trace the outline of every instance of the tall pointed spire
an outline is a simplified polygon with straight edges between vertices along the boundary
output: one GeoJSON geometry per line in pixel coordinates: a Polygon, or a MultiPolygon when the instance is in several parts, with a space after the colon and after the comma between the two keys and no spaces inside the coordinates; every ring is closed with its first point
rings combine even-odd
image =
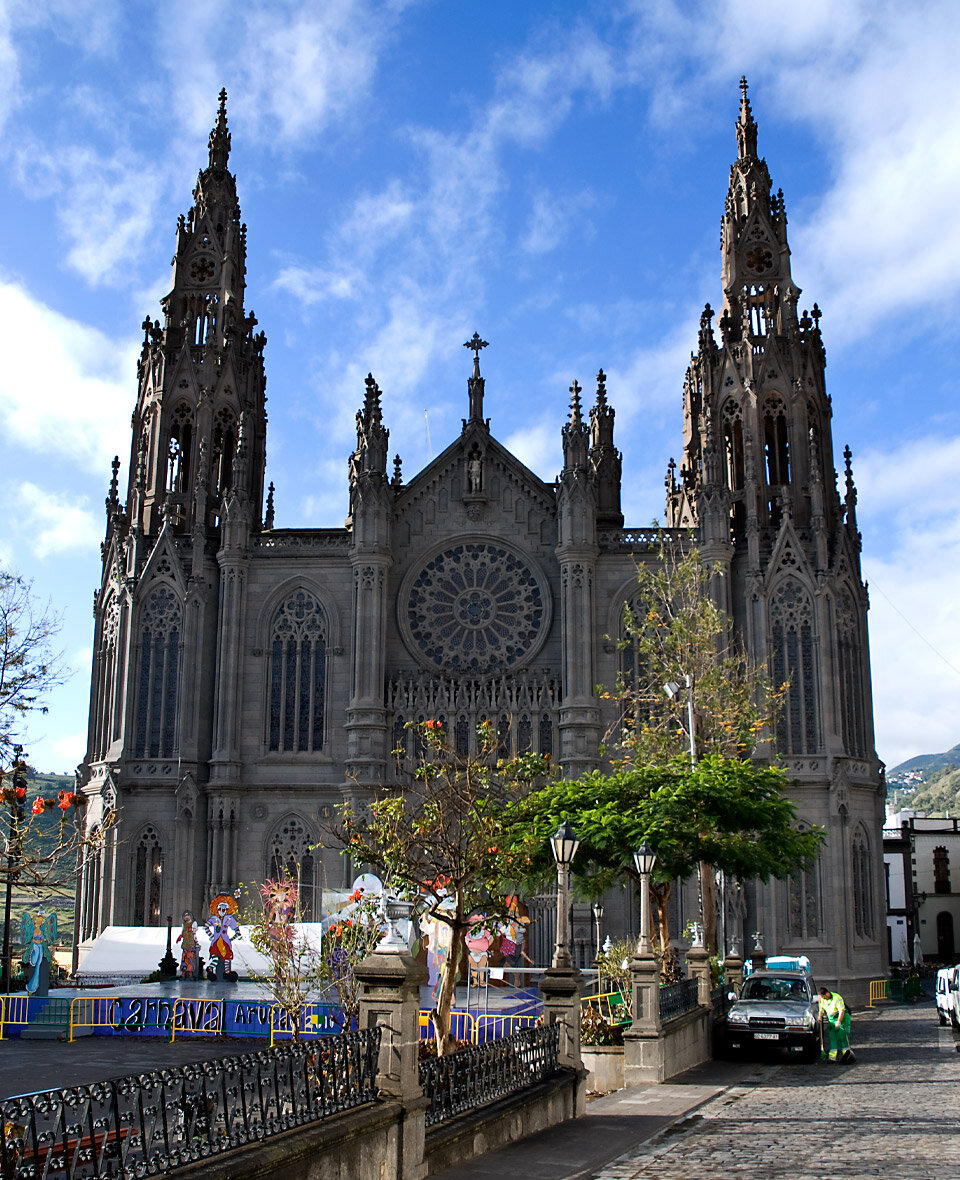
{"type": "Polygon", "coordinates": [[[748,93],[748,84],[745,76],[740,77],[741,100],[738,119],[736,128],[739,154],[740,160],[757,158],[757,126],[752,114],[748,93]]]}
{"type": "Polygon", "coordinates": [[[226,105],[227,93],[224,87],[220,92],[217,119],[209,137],[209,169],[223,170],[227,168],[231,139],[227,124],[226,105]]]}

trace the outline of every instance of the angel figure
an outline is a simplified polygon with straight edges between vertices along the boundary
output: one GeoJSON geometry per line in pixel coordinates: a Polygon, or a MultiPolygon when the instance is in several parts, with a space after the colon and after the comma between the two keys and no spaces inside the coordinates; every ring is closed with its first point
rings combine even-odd
{"type": "Polygon", "coordinates": [[[21,940],[25,952],[29,948],[27,972],[29,976],[26,987],[29,994],[46,995],[49,987],[49,963],[47,957],[47,948],[55,942],[57,935],[57,917],[55,911],[48,914],[41,912],[33,914],[24,911],[21,920],[21,940]]]}

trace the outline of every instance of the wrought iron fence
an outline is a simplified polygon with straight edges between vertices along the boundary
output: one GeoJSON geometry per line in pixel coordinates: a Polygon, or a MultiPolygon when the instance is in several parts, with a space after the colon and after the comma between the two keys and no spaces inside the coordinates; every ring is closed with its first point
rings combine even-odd
{"type": "Polygon", "coordinates": [[[698,981],[694,979],[686,979],[660,988],[659,998],[660,1016],[661,1022],[666,1022],[673,1019],[698,1006],[698,981]]]}
{"type": "Polygon", "coordinates": [[[444,1057],[427,1059],[420,1062],[420,1083],[430,1102],[426,1115],[426,1126],[431,1126],[525,1088],[551,1076],[557,1070],[559,1046],[559,1025],[522,1030],[507,1038],[465,1048],[444,1057]]]}
{"type": "Polygon", "coordinates": [[[0,1142],[0,1175],[18,1180],[120,1178],[159,1174],[373,1101],[381,1029],[373,1028],[302,1044],[291,1043],[251,1053],[176,1067],[70,1089],[52,1090],[0,1102],[3,1133],[0,1142]]]}
{"type": "Polygon", "coordinates": [[[719,1018],[725,1015],[729,1007],[730,1003],[728,999],[729,985],[724,985],[711,990],[710,997],[711,1006],[715,1018],[719,1018]]]}

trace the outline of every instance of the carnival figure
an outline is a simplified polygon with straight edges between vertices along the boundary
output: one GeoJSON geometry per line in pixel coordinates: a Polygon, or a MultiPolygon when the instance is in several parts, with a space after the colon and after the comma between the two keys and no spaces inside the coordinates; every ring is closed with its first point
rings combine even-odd
{"type": "Polygon", "coordinates": [[[57,913],[46,914],[42,912],[35,914],[24,912],[21,919],[21,939],[25,951],[29,950],[27,973],[28,977],[26,987],[29,994],[47,995],[49,986],[49,962],[46,949],[55,942],[57,934],[57,913]]]}
{"type": "Polygon", "coordinates": [[[210,940],[209,952],[211,959],[216,958],[217,963],[214,977],[219,980],[227,977],[228,973],[232,974],[233,947],[232,942],[241,936],[239,925],[235,916],[238,910],[237,901],[233,895],[222,894],[212,898],[209,908],[210,916],[204,928],[210,940]]]}
{"type": "Polygon", "coordinates": [[[190,910],[184,910],[182,917],[182,929],[176,940],[181,946],[181,957],[178,973],[179,979],[194,980],[199,979],[199,946],[197,938],[197,924],[190,910]]]}

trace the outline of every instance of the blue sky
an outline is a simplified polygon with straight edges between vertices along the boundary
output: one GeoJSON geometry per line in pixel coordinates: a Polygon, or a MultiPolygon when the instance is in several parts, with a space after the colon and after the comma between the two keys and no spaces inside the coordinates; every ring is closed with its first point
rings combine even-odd
{"type": "Polygon", "coordinates": [[[127,460],[142,321],[169,287],[176,215],[187,210],[222,86],[228,88],[233,167],[248,232],[248,300],[267,335],[268,478],[276,483],[277,527],[341,525],[347,509],[346,469],[368,369],[382,387],[385,419],[408,478],[458,434],[472,357],[461,346],[477,330],[491,344],[482,357],[491,429],[543,478],[556,477],[570,384],[605,368],[623,456],[627,524],[641,525],[662,514],[664,466],[680,450],[683,376],[703,303],[720,304],[719,224],[731,161],[741,73],[749,77],[762,154],[785,195],[795,280],[822,309],[838,466],[843,444],[852,446],[870,601],[878,752],[889,764],[960,741],[960,631],[955,586],[960,575],[960,416],[955,399],[960,277],[960,10],[955,3],[813,0],[804,3],[516,0],[369,0],[125,3],[120,0],[0,0],[0,424],[5,462],[0,564],[20,571],[65,615],[61,642],[74,675],[26,734],[31,760],[44,770],[69,770],[83,757],[92,623],[110,458],[127,460]]]}

